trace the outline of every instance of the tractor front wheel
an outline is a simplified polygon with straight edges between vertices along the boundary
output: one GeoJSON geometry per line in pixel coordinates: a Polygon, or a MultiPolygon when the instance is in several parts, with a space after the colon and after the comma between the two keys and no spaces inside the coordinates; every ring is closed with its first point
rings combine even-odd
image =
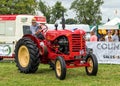
{"type": "Polygon", "coordinates": [[[20,71],[20,72],[27,73],[34,73],[38,68],[40,60],[39,55],[39,51],[36,45],[31,39],[25,37],[21,39],[17,42],[17,43],[15,47],[15,59],[16,65],[20,71]]]}
{"type": "Polygon", "coordinates": [[[85,67],[85,68],[87,75],[96,75],[98,70],[98,62],[96,56],[93,54],[88,54],[86,60],[86,62],[90,65],[85,67]]]}
{"type": "Polygon", "coordinates": [[[59,55],[56,59],[55,64],[55,73],[57,78],[61,80],[65,79],[66,75],[66,64],[64,59],[60,56],[59,55]]]}

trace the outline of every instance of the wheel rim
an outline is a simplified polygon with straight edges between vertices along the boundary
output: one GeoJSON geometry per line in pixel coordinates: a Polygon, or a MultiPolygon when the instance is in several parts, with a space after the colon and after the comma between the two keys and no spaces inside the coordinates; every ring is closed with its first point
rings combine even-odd
{"type": "Polygon", "coordinates": [[[61,66],[60,61],[57,61],[56,64],[56,71],[58,76],[62,75],[61,74],[61,66]]]}
{"type": "Polygon", "coordinates": [[[24,45],[20,47],[18,53],[18,58],[19,62],[22,67],[27,67],[29,63],[30,57],[29,52],[26,46],[25,47],[24,45]]]}
{"type": "Polygon", "coordinates": [[[88,67],[87,68],[88,72],[91,73],[93,69],[93,62],[91,57],[90,56],[87,60],[87,64],[88,62],[90,66],[88,67]]]}

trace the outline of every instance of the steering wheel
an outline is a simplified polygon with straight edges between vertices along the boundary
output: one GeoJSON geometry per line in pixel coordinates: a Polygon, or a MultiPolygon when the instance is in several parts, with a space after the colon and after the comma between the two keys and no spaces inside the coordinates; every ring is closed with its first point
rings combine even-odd
{"type": "Polygon", "coordinates": [[[44,32],[45,34],[48,29],[48,28],[45,24],[45,27],[40,29],[35,33],[37,34],[42,33],[43,34],[44,32]]]}
{"type": "Polygon", "coordinates": [[[44,33],[49,29],[47,27],[42,29],[41,30],[40,32],[44,33]]]}
{"type": "Polygon", "coordinates": [[[48,29],[48,28],[45,24],[43,28],[41,28],[40,32],[45,33],[48,29]]]}

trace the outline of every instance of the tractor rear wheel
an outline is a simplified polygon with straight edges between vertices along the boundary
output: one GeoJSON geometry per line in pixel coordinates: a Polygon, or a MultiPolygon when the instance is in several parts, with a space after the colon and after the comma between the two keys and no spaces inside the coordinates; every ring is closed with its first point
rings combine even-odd
{"type": "Polygon", "coordinates": [[[20,72],[27,73],[34,73],[38,68],[40,60],[39,55],[39,51],[36,45],[31,39],[25,37],[21,39],[17,42],[17,43],[15,47],[15,59],[16,65],[20,71],[20,72]]]}
{"type": "Polygon", "coordinates": [[[55,73],[57,78],[61,80],[65,79],[66,75],[66,64],[64,59],[60,56],[59,55],[56,59],[55,64],[55,73]]]}
{"type": "Polygon", "coordinates": [[[85,68],[87,75],[96,75],[98,70],[98,62],[96,56],[93,54],[88,54],[86,60],[86,62],[91,66],[86,66],[85,68]]]}

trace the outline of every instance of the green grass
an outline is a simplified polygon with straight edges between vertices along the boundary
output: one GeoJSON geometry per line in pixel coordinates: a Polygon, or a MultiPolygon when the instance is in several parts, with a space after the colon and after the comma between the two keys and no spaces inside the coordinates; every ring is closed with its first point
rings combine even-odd
{"type": "Polygon", "coordinates": [[[0,62],[0,86],[120,86],[120,65],[107,65],[99,64],[99,68],[97,76],[87,76],[85,71],[84,67],[79,68],[67,69],[67,73],[66,78],[65,80],[58,80],[55,75],[55,72],[53,70],[49,69],[49,65],[46,65],[40,64],[39,68],[36,73],[32,74],[26,74],[20,73],[15,65],[15,63],[7,62],[0,62]]]}

